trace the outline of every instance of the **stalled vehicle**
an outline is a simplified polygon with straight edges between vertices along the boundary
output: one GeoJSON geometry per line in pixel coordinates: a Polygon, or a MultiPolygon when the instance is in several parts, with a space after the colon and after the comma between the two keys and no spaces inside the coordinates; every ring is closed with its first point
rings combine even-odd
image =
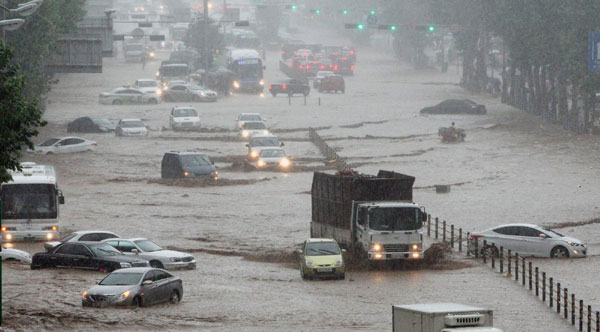
{"type": "Polygon", "coordinates": [[[257,169],[266,169],[287,170],[291,167],[291,160],[286,154],[284,150],[280,148],[265,148],[260,150],[256,159],[256,161],[251,161],[252,166],[253,166],[257,169]]]}
{"type": "Polygon", "coordinates": [[[182,280],[170,273],[162,269],[152,268],[129,268],[112,272],[91,288],[83,292],[82,297],[82,306],[87,307],[126,306],[140,307],[169,302],[173,304],[177,304],[181,301],[183,294],[182,280]]]}
{"type": "Polygon", "coordinates": [[[218,181],[218,172],[214,164],[207,155],[195,152],[182,152],[172,151],[164,154],[161,164],[161,178],[165,179],[170,178],[181,178],[204,177],[210,180],[218,181]]]}
{"type": "Polygon", "coordinates": [[[476,248],[480,249],[482,254],[498,256],[500,247],[523,256],[549,257],[553,258],[586,257],[588,248],[586,244],[580,240],[575,238],[563,235],[555,231],[532,224],[505,224],[480,232],[473,232],[469,240],[469,250],[474,253],[476,248]],[[474,245],[476,240],[478,243],[477,247],[474,245]],[[486,240],[487,246],[483,245],[486,240]]]}
{"type": "Polygon", "coordinates": [[[487,111],[484,105],[478,104],[470,100],[466,99],[458,100],[460,99],[449,99],[444,101],[434,106],[426,107],[420,110],[420,114],[486,114],[487,111]]]}
{"type": "Polygon", "coordinates": [[[302,279],[310,279],[322,277],[333,277],[339,279],[345,279],[345,267],[343,255],[346,251],[340,248],[336,241],[332,239],[316,238],[310,238],[303,243],[302,249],[298,250],[301,259],[300,266],[300,272],[302,279]]]}
{"type": "Polygon", "coordinates": [[[217,102],[217,94],[215,91],[211,90],[199,85],[191,84],[181,84],[179,85],[174,85],[170,87],[162,93],[163,100],[170,102],[186,101],[199,102],[217,102]]]}
{"type": "Polygon", "coordinates": [[[200,118],[196,109],[192,107],[188,106],[177,106],[179,107],[174,107],[171,111],[169,122],[170,126],[173,130],[182,130],[197,129],[201,127],[200,118]]]}
{"type": "Polygon", "coordinates": [[[109,231],[95,230],[88,230],[86,231],[78,231],[70,233],[64,236],[58,241],[52,241],[44,243],[44,248],[48,251],[57,246],[63,243],[70,242],[80,242],[78,241],[87,242],[99,242],[106,239],[113,238],[119,238],[120,236],[114,233],[109,231]]]}
{"type": "Polygon", "coordinates": [[[331,71],[318,71],[313,81],[313,88],[314,88],[318,89],[323,78],[328,77],[326,76],[331,76],[336,75],[331,71]]]}
{"type": "Polygon", "coordinates": [[[140,267],[144,267],[149,265],[148,261],[143,259],[124,255],[119,251],[113,247],[105,243],[93,242],[67,242],[59,245],[46,252],[37,253],[32,256],[31,269],[52,268],[59,267],[96,270],[102,272],[111,272],[121,268],[140,267]]]}
{"type": "Polygon", "coordinates": [[[145,93],[139,89],[131,88],[117,88],[110,91],[101,93],[99,96],[99,103],[107,105],[137,104],[158,104],[159,99],[156,93],[145,93]]]}
{"type": "Polygon", "coordinates": [[[108,119],[104,118],[100,118],[80,117],[68,123],[67,128],[67,132],[73,132],[96,133],[102,133],[113,132],[117,126],[108,119]]]}
{"type": "Polygon", "coordinates": [[[115,136],[148,136],[148,131],[145,125],[142,120],[138,119],[121,119],[117,125],[115,131],[115,136]]]}
{"type": "Polygon", "coordinates": [[[242,138],[249,138],[255,135],[266,135],[270,134],[264,122],[252,121],[248,121],[244,123],[240,129],[239,134],[242,138]]]}
{"type": "Polygon", "coordinates": [[[132,255],[149,261],[150,266],[155,268],[174,269],[196,269],[196,261],[193,255],[173,250],[166,250],[162,248],[155,243],[145,238],[135,238],[129,239],[115,238],[102,241],[108,244],[127,255],[132,255]]]}
{"type": "Polygon", "coordinates": [[[323,77],[320,82],[318,90],[321,92],[338,92],[345,93],[345,82],[343,77],[339,75],[328,75],[330,76],[323,77]]]}
{"type": "Polygon", "coordinates": [[[146,50],[144,44],[138,43],[126,43],[123,47],[123,51],[126,63],[127,62],[142,62],[144,58],[146,55],[146,50]]]}
{"type": "Polygon", "coordinates": [[[97,148],[97,142],[78,137],[59,137],[57,138],[52,138],[45,141],[34,147],[34,150],[28,150],[29,153],[42,154],[77,153],[75,152],[95,151],[97,148]]]}
{"type": "Polygon", "coordinates": [[[290,97],[295,94],[303,94],[304,96],[308,96],[310,92],[310,88],[306,79],[298,79],[293,78],[289,79],[283,79],[276,83],[272,83],[269,87],[269,91],[275,98],[279,94],[286,94],[290,97]]]}
{"type": "Polygon", "coordinates": [[[265,69],[262,58],[258,52],[258,51],[251,49],[235,49],[230,51],[227,57],[227,68],[234,74],[235,78],[232,83],[233,92],[239,92],[262,93],[264,89],[264,83],[263,70],[265,69]]]}
{"type": "Polygon", "coordinates": [[[3,246],[1,251],[0,252],[0,256],[2,261],[16,261],[24,263],[30,264],[32,256],[28,252],[21,250],[4,246],[3,246]]]}
{"type": "Polygon", "coordinates": [[[245,123],[248,122],[263,122],[267,121],[263,119],[262,118],[259,113],[240,113],[237,120],[236,121],[236,128],[242,128],[245,123]]]}
{"type": "Polygon", "coordinates": [[[264,149],[278,147],[283,147],[284,143],[279,141],[277,137],[273,135],[255,135],[250,138],[249,143],[245,145],[248,149],[248,160],[258,159],[260,152],[264,149]]]}
{"type": "Polygon", "coordinates": [[[453,303],[433,303],[429,304],[392,305],[393,332],[502,332],[502,330],[493,327],[493,311],[485,308],[453,303]]]}
{"type": "Polygon", "coordinates": [[[157,80],[164,82],[162,83],[171,81],[178,80],[188,81],[190,70],[187,64],[177,63],[171,63],[163,61],[156,75],[157,80]]]}

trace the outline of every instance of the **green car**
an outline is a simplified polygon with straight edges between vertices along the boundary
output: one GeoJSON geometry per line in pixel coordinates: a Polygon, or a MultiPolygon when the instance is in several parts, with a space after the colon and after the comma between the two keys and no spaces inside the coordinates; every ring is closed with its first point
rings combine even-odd
{"type": "Polygon", "coordinates": [[[345,266],[342,255],[346,250],[340,248],[336,241],[332,239],[312,238],[305,241],[302,249],[297,250],[301,257],[300,274],[303,279],[312,279],[316,277],[334,277],[338,279],[345,279],[345,266]]]}

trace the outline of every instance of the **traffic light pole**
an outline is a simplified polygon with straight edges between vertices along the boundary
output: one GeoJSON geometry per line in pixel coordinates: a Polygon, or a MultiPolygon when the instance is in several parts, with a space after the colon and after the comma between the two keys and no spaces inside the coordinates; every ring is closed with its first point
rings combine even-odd
{"type": "Polygon", "coordinates": [[[203,0],[203,28],[202,51],[202,61],[204,72],[203,78],[203,82],[206,83],[206,76],[208,72],[208,40],[207,42],[208,34],[208,0],[203,0]]]}

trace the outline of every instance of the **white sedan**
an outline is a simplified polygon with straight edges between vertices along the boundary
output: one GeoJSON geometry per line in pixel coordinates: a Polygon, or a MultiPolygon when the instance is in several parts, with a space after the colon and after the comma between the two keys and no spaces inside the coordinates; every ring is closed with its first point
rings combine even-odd
{"type": "Polygon", "coordinates": [[[145,93],[139,89],[131,88],[117,88],[110,91],[101,93],[99,96],[99,102],[102,104],[112,105],[131,104],[157,104],[160,100],[155,93],[145,93]]]}
{"type": "Polygon", "coordinates": [[[1,253],[0,251],[0,256],[3,262],[4,261],[20,261],[26,263],[31,264],[32,255],[27,252],[20,250],[12,248],[3,247],[1,253]]]}
{"type": "Polygon", "coordinates": [[[477,241],[482,254],[497,255],[500,247],[523,256],[533,256],[559,258],[574,257],[586,257],[587,253],[587,246],[580,240],[570,237],[565,236],[555,231],[531,224],[505,224],[480,232],[473,232],[470,238],[469,250],[474,253],[474,242],[477,241]],[[487,246],[484,248],[483,241],[486,240],[487,246]]]}
{"type": "Polygon", "coordinates": [[[97,142],[78,137],[59,137],[57,138],[52,138],[45,141],[34,147],[34,150],[28,150],[28,152],[38,154],[72,153],[76,152],[93,151],[97,150],[97,142]]]}
{"type": "Polygon", "coordinates": [[[243,124],[239,132],[240,136],[246,139],[250,138],[254,135],[266,135],[270,134],[264,122],[252,121],[248,121],[243,124]]]}
{"type": "Polygon", "coordinates": [[[170,123],[170,127],[174,130],[196,129],[201,127],[200,118],[196,109],[192,107],[187,107],[183,106],[181,107],[174,107],[171,111],[169,123],[170,123]]]}
{"type": "Polygon", "coordinates": [[[280,148],[274,148],[265,148],[260,151],[257,159],[253,166],[258,169],[273,169],[288,170],[291,165],[291,161],[286,155],[285,151],[280,148]]]}
{"type": "Polygon", "coordinates": [[[136,255],[150,262],[150,266],[157,268],[172,269],[182,268],[191,269],[196,269],[196,261],[193,255],[177,251],[165,250],[153,242],[145,238],[133,238],[131,239],[109,239],[102,241],[108,244],[127,255],[136,255]]]}
{"type": "Polygon", "coordinates": [[[115,130],[115,136],[147,136],[148,132],[146,127],[142,120],[138,119],[123,119],[119,121],[115,130]]]}
{"type": "Polygon", "coordinates": [[[267,120],[262,119],[262,118],[259,113],[240,113],[237,120],[236,121],[236,127],[237,129],[241,129],[246,122],[263,122],[263,123],[267,120]]]}

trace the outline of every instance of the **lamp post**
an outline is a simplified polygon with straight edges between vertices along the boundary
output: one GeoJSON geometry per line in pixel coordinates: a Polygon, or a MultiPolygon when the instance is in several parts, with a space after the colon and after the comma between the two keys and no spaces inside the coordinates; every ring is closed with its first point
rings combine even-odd
{"type": "Polygon", "coordinates": [[[33,0],[25,3],[18,4],[17,8],[9,8],[2,4],[0,4],[0,8],[3,12],[2,20],[0,20],[0,28],[2,28],[2,42],[5,43],[5,31],[10,31],[18,29],[25,21],[22,19],[6,19],[6,12],[12,13],[16,13],[23,17],[26,17],[34,13],[39,7],[42,4],[43,0],[33,0]]]}

